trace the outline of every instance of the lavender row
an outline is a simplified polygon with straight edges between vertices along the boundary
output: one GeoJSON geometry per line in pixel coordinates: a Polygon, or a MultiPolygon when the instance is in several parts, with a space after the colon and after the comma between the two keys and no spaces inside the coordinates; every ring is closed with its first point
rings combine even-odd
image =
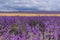
{"type": "Polygon", "coordinates": [[[59,40],[60,38],[60,31],[59,33],[60,29],[60,17],[46,17],[48,16],[44,17],[26,17],[14,16],[15,17],[11,16],[7,17],[8,16],[0,16],[0,40],[59,40]]]}

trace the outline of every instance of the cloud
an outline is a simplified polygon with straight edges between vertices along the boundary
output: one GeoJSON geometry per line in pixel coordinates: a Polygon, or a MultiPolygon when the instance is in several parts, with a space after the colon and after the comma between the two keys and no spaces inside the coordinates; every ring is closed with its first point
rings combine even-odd
{"type": "Polygon", "coordinates": [[[33,11],[60,11],[60,0],[0,0],[0,11],[22,11],[20,10],[25,11],[30,11],[28,10],[33,11]]]}

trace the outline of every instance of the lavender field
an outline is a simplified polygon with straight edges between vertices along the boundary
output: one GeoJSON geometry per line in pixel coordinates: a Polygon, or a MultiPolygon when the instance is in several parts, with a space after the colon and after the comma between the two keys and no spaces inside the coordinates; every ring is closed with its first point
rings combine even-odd
{"type": "Polygon", "coordinates": [[[0,16],[0,40],[60,40],[60,17],[49,17],[45,16],[41,17],[28,17],[14,16],[0,16]]]}

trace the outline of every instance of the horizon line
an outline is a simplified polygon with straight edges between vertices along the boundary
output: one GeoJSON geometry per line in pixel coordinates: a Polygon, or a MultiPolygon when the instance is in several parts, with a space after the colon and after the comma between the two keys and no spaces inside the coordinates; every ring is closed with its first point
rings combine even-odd
{"type": "Polygon", "coordinates": [[[42,14],[40,13],[47,14],[57,14],[55,13],[60,14],[60,11],[38,11],[40,12],[36,11],[34,12],[30,12],[26,11],[28,12],[20,11],[0,11],[0,13],[35,13],[39,14],[37,13],[42,14]]]}

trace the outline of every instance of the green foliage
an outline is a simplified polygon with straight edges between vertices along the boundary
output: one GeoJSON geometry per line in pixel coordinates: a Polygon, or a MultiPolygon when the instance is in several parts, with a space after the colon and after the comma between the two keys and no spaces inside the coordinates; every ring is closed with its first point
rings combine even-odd
{"type": "Polygon", "coordinates": [[[38,21],[37,20],[33,20],[30,22],[30,26],[33,26],[34,27],[37,23],[38,25],[38,21]]]}
{"type": "Polygon", "coordinates": [[[13,24],[12,26],[12,30],[11,28],[10,33],[11,33],[15,32],[13,33],[17,34],[17,29],[18,25],[17,24],[13,24]]]}
{"type": "Polygon", "coordinates": [[[45,23],[44,25],[41,21],[39,24],[39,27],[40,25],[39,30],[42,32],[46,31],[45,30],[45,23]]]}

